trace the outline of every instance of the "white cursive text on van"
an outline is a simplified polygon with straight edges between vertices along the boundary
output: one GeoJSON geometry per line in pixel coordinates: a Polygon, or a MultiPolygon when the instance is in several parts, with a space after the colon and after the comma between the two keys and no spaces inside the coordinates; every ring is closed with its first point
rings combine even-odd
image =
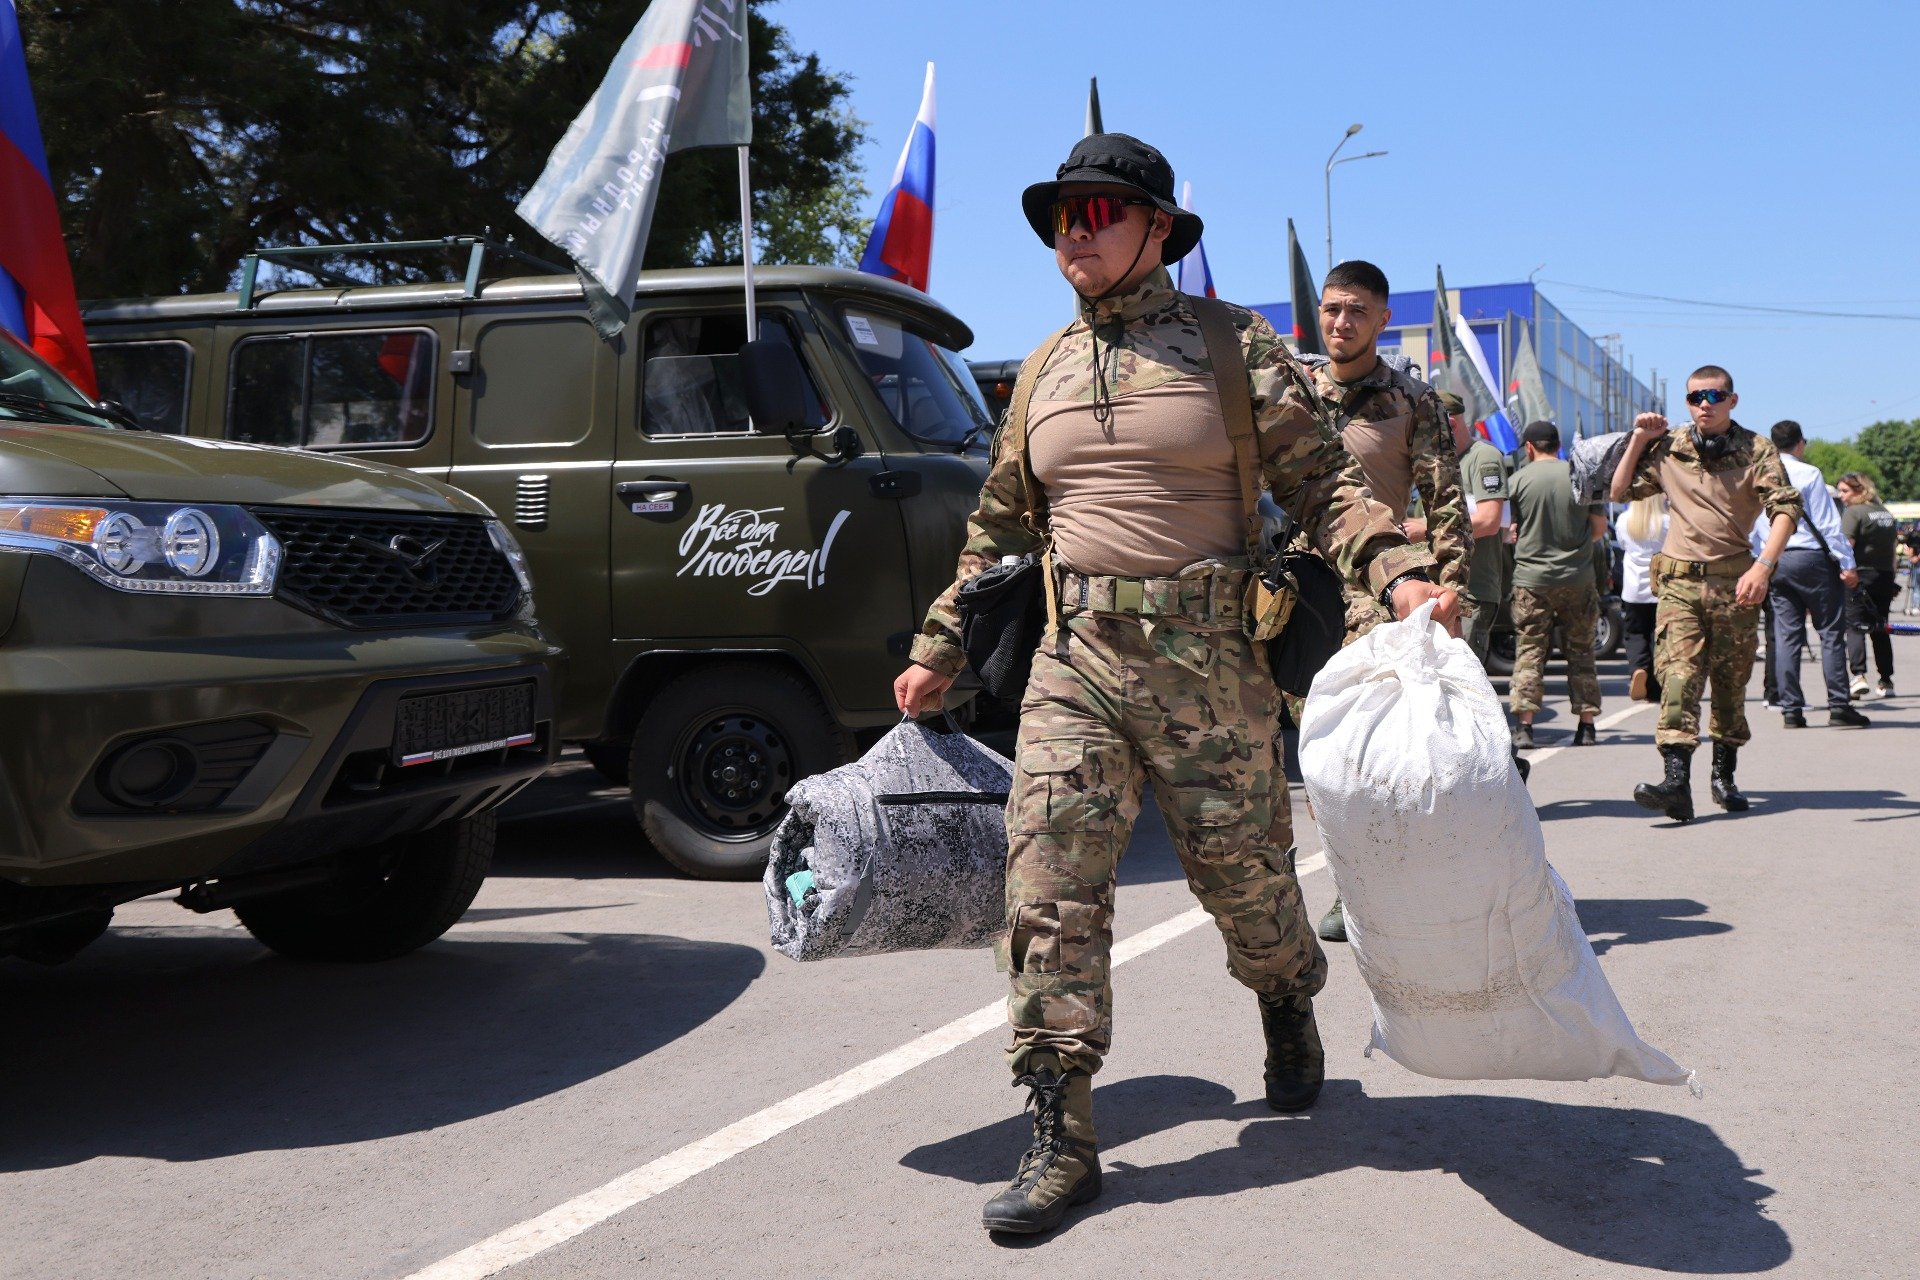
{"type": "Polygon", "coordinates": [[[785,508],[731,509],[717,503],[703,506],[680,539],[678,550],[684,561],[675,576],[754,578],[746,593],[754,598],[766,595],[782,582],[800,582],[808,590],[824,585],[828,558],[834,539],[851,512],[839,511],[817,549],[783,548],[777,546],[781,522],[772,518],[781,514],[785,508]]]}

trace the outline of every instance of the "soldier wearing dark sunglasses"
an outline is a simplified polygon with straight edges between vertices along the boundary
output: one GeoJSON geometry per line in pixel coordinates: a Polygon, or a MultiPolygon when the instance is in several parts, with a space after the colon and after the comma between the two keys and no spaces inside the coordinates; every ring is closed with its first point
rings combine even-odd
{"type": "Polygon", "coordinates": [[[1711,685],[1713,756],[1711,791],[1715,802],[1731,812],[1748,807],[1734,780],[1738,748],[1751,739],[1743,702],[1757,648],[1757,614],[1784,548],[1803,512],[1801,495],[1788,478],[1775,445],[1734,423],[1731,412],[1738,403],[1730,373],[1710,364],[1689,375],[1686,398],[1692,421],[1686,433],[1673,434],[1659,413],[1640,414],[1613,478],[1611,497],[1618,503],[1664,493],[1669,505],[1668,531],[1661,552],[1654,556],[1649,575],[1657,599],[1654,675],[1660,690],[1660,717],[1655,739],[1665,764],[1664,780],[1635,787],[1635,802],[1683,823],[1693,817],[1689,759],[1698,743],[1698,703],[1704,687],[1711,685]],[[1753,556],[1748,536],[1763,510],[1771,520],[1761,555],[1753,556]]]}
{"type": "Polygon", "coordinates": [[[1455,623],[1459,595],[1426,579],[1435,557],[1406,541],[1393,512],[1373,499],[1302,369],[1264,318],[1246,309],[1176,292],[1163,264],[1179,260],[1199,241],[1201,220],[1173,203],[1173,170],[1159,151],[1123,134],[1085,137],[1054,177],[1024,192],[1023,211],[1078,297],[1078,317],[1024,362],[952,586],[932,606],[894,692],[903,713],[932,709],[963,666],[957,587],[1006,557],[1045,553],[1050,623],[1026,687],[1008,812],[1007,927],[999,955],[1009,973],[1014,1083],[1029,1090],[1034,1134],[1010,1185],[986,1204],[982,1221],[995,1232],[1042,1233],[1101,1191],[1090,1087],[1112,1039],[1110,960],[1116,872],[1149,781],[1193,892],[1219,925],[1233,976],[1256,993],[1267,1046],[1266,1098],[1275,1110],[1304,1110],[1320,1092],[1324,1064],[1310,999],[1324,983],[1327,964],[1306,920],[1293,867],[1287,783],[1280,766],[1279,696],[1250,619],[1262,616],[1250,567],[1261,533],[1257,496],[1269,493],[1344,577],[1402,618],[1429,599],[1442,625],[1455,623]]]}

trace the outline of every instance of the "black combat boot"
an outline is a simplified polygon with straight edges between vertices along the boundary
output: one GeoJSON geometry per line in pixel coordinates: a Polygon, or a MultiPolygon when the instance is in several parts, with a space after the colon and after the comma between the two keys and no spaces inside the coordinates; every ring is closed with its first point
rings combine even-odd
{"type": "Polygon", "coordinates": [[[1303,1111],[1315,1101],[1324,1081],[1324,1055],[1313,1013],[1311,997],[1298,995],[1262,996],[1259,1000],[1266,1043],[1265,1084],[1269,1108],[1283,1112],[1303,1111]]]}
{"type": "Polygon", "coordinates": [[[1743,812],[1749,809],[1749,802],[1738,789],[1735,780],[1738,750],[1736,746],[1717,742],[1713,745],[1710,790],[1714,802],[1729,812],[1743,812]]]}
{"type": "Polygon", "coordinates": [[[1664,782],[1639,784],[1634,791],[1634,799],[1641,807],[1658,812],[1664,812],[1668,817],[1680,822],[1691,820],[1694,814],[1690,785],[1690,746],[1671,744],[1658,748],[1666,765],[1664,782]]]}
{"type": "Polygon", "coordinates": [[[1031,1091],[1026,1108],[1033,1113],[1033,1140],[1021,1160],[1011,1185],[989,1200],[983,1211],[983,1225],[991,1231],[1034,1235],[1055,1229],[1069,1208],[1091,1202],[1101,1192],[1101,1176],[1091,1110],[1091,1078],[1085,1071],[1061,1068],[1056,1054],[1036,1052],[1029,1055],[1026,1072],[1012,1082],[1031,1091]]]}

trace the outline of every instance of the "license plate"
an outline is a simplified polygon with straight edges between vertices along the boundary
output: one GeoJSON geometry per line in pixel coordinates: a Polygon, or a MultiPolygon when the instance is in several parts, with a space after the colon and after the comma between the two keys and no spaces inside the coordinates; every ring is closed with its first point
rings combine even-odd
{"type": "Polygon", "coordinates": [[[397,708],[393,751],[395,762],[404,768],[533,743],[535,736],[533,729],[533,684],[516,684],[411,696],[401,700],[397,708]]]}

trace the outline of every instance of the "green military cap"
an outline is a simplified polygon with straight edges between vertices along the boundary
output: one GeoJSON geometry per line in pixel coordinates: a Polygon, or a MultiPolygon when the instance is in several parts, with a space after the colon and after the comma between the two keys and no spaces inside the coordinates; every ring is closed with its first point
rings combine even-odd
{"type": "Polygon", "coordinates": [[[1437,394],[1449,415],[1465,414],[1465,406],[1463,400],[1451,391],[1440,390],[1437,394]]]}

